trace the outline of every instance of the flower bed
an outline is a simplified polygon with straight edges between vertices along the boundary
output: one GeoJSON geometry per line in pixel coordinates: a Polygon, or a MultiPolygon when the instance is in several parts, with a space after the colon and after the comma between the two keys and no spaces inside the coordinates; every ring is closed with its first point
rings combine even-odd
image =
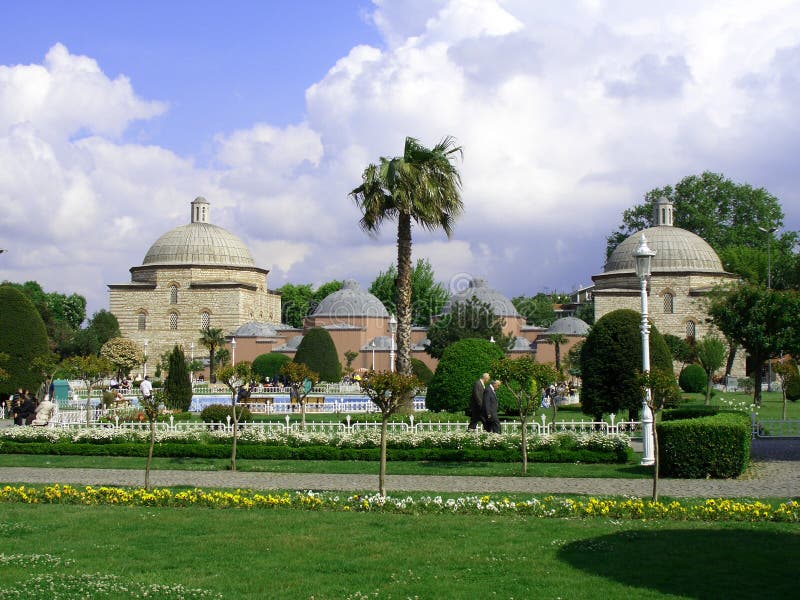
{"type": "Polygon", "coordinates": [[[601,517],[618,519],[647,520],[778,522],[800,522],[800,502],[788,501],[774,506],[763,502],[716,499],[662,503],[636,498],[578,499],[549,496],[515,501],[505,497],[469,496],[447,499],[425,496],[419,498],[372,495],[355,495],[343,496],[330,492],[261,493],[250,490],[221,491],[196,489],[181,491],[159,488],[148,491],[141,488],[98,487],[88,486],[82,488],[59,484],[42,487],[20,486],[5,486],[0,491],[0,502],[34,504],[106,505],[162,507],[202,507],[220,509],[289,509],[408,514],[503,514],[545,518],[584,518],[601,517]]]}

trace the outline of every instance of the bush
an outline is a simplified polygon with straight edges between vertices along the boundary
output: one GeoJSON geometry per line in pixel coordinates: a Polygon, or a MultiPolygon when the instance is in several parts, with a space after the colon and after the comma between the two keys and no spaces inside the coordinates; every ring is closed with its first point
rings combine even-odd
{"type": "Polygon", "coordinates": [[[426,364],[417,358],[410,358],[412,374],[420,380],[425,386],[429,385],[435,375],[426,364]]]}
{"type": "Polygon", "coordinates": [[[705,393],[706,389],[707,377],[705,370],[700,365],[694,364],[688,364],[681,372],[679,378],[679,384],[681,389],[687,393],[705,393]]]}
{"type": "Polygon", "coordinates": [[[272,380],[279,376],[280,368],[285,364],[292,360],[288,355],[276,352],[271,352],[262,354],[256,357],[252,364],[252,368],[253,372],[260,381],[268,380],[272,380]]]}
{"type": "Polygon", "coordinates": [[[504,352],[498,345],[482,339],[465,339],[454,343],[446,348],[427,391],[426,406],[429,410],[438,411],[463,412],[468,408],[473,384],[484,372],[489,372],[491,364],[496,360],[504,357],[504,352]]]}
{"type": "Polygon", "coordinates": [[[749,462],[751,436],[749,416],[741,413],[720,413],[713,416],[659,422],[657,426],[659,441],[659,457],[661,474],[666,477],[691,478],[733,478],[743,473],[749,462]]]}
{"type": "Polygon", "coordinates": [[[787,399],[794,402],[800,399],[800,377],[795,376],[790,378],[787,382],[785,393],[787,399]]]}
{"type": "MultiPolygon", "coordinates": [[[[203,422],[213,422],[226,423],[229,416],[233,419],[232,406],[219,404],[213,404],[204,408],[201,412],[200,417],[203,422]]],[[[239,414],[239,421],[252,420],[252,413],[247,407],[240,404],[237,407],[237,414],[239,414]]]]}
{"type": "Polygon", "coordinates": [[[342,369],[334,343],[328,331],[320,327],[313,327],[306,332],[295,353],[294,362],[305,364],[313,371],[319,374],[321,381],[334,382],[340,382],[342,369]]]}
{"type": "Polygon", "coordinates": [[[691,419],[716,415],[720,412],[720,407],[700,405],[688,405],[677,408],[665,409],[662,413],[661,421],[670,421],[686,419],[691,419]]]}
{"type": "MultiPolygon", "coordinates": [[[[631,416],[637,415],[641,404],[641,392],[637,378],[642,368],[641,314],[630,309],[620,309],[604,315],[592,328],[582,347],[580,360],[583,383],[581,393],[582,411],[599,421],[605,413],[618,413],[626,408],[631,416]]],[[[672,371],[672,356],[663,338],[654,325],[650,328],[650,361],[652,370],[672,371]]]]}
{"type": "Polygon", "coordinates": [[[49,342],[44,322],[31,300],[22,292],[10,285],[0,285],[0,352],[6,353],[8,357],[0,366],[9,374],[8,378],[0,381],[0,393],[14,393],[19,388],[29,388],[34,394],[44,377],[33,366],[34,359],[49,354],[49,342]]]}
{"type": "Polygon", "coordinates": [[[180,346],[175,345],[169,356],[169,371],[164,383],[165,404],[167,408],[185,411],[190,407],[193,393],[185,356],[183,351],[180,346]]]}

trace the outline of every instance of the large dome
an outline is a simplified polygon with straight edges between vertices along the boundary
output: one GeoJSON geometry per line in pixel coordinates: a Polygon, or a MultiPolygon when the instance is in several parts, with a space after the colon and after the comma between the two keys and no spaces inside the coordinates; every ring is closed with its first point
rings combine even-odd
{"type": "Polygon", "coordinates": [[[379,317],[388,318],[389,315],[381,301],[375,296],[362,288],[355,280],[345,280],[341,289],[326,296],[312,313],[313,317],[335,317],[345,319],[349,317],[379,317]]]}
{"type": "Polygon", "coordinates": [[[508,298],[498,291],[489,287],[486,280],[476,278],[471,281],[468,288],[451,296],[444,306],[443,313],[447,314],[451,312],[452,308],[455,303],[463,303],[473,297],[483,303],[488,303],[495,315],[501,317],[510,317],[515,318],[520,316],[513,304],[508,298]]]}
{"type": "Polygon", "coordinates": [[[620,272],[635,273],[635,253],[640,243],[641,235],[645,235],[649,248],[656,252],[651,264],[651,272],[690,272],[723,273],[724,269],[718,255],[708,243],[692,232],[674,226],[656,226],[633,234],[620,244],[613,252],[607,261],[604,270],[606,274],[620,272]]]}
{"type": "Polygon", "coordinates": [[[249,250],[241,239],[224,229],[208,222],[208,202],[199,196],[192,204],[192,222],[172,229],[158,238],[145,255],[142,265],[209,265],[255,267],[255,263],[249,250]]]}

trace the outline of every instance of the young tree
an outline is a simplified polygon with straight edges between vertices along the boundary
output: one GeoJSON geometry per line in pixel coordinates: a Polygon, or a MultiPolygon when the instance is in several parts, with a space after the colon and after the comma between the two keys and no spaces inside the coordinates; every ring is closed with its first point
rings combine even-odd
{"type": "Polygon", "coordinates": [[[201,336],[199,339],[200,344],[209,350],[210,372],[211,383],[216,383],[216,352],[217,348],[224,344],[226,339],[221,328],[213,328],[206,326],[200,330],[201,336]]]}
{"type": "Polygon", "coordinates": [[[637,381],[640,388],[640,393],[643,398],[648,388],[652,391],[648,403],[653,415],[654,462],[652,495],[653,502],[658,501],[658,489],[660,462],[659,455],[658,435],[656,423],[658,414],[668,402],[677,402],[680,398],[680,393],[676,381],[673,369],[655,368],[646,373],[637,372],[637,381]]]}
{"type": "Polygon", "coordinates": [[[315,385],[320,382],[320,377],[318,373],[312,370],[305,364],[292,361],[286,364],[281,367],[281,373],[291,389],[290,397],[297,401],[301,408],[301,429],[305,431],[306,401],[308,395],[315,385]]]}
{"type": "Polygon", "coordinates": [[[713,374],[724,365],[726,356],[726,346],[722,341],[715,337],[707,337],[695,343],[695,354],[700,365],[706,373],[707,378],[705,403],[707,406],[710,402],[711,391],[713,382],[713,374]]]}
{"type": "Polygon", "coordinates": [[[149,425],[149,433],[150,431],[148,454],[146,462],[145,479],[145,487],[146,491],[150,491],[151,487],[150,482],[150,473],[154,447],[156,430],[155,425],[163,399],[163,392],[157,389],[152,395],[146,398],[142,397],[139,401],[149,425]]]}
{"type": "Polygon", "coordinates": [[[171,409],[177,409],[181,411],[186,411],[190,408],[193,393],[185,356],[181,347],[176,344],[170,354],[168,369],[168,373],[164,383],[163,389],[165,398],[165,405],[171,409]]]}
{"type": "Polygon", "coordinates": [[[488,302],[482,302],[476,297],[472,297],[463,302],[457,302],[453,304],[449,313],[444,315],[432,324],[428,331],[428,338],[430,343],[426,348],[426,352],[435,358],[441,358],[448,346],[460,340],[477,338],[487,340],[494,339],[499,348],[508,349],[514,342],[514,337],[505,335],[503,331],[506,323],[504,319],[496,315],[488,302]]]}
{"type": "Polygon", "coordinates": [[[93,355],[86,356],[75,356],[69,357],[61,363],[60,371],[66,378],[81,380],[84,384],[87,390],[86,409],[86,420],[88,426],[91,421],[91,395],[93,388],[102,381],[114,370],[114,366],[105,358],[93,355]]]}
{"type": "Polygon", "coordinates": [[[50,386],[60,365],[59,356],[53,352],[48,353],[37,357],[32,361],[32,368],[40,374],[42,378],[42,383],[40,387],[38,395],[42,396],[49,391],[50,386]]]}
{"type": "Polygon", "coordinates": [[[113,366],[118,379],[122,379],[126,375],[133,369],[142,364],[143,360],[143,351],[136,342],[127,338],[117,337],[110,339],[101,346],[99,354],[110,362],[113,366]]]}
{"type": "Polygon", "coordinates": [[[246,361],[241,361],[233,365],[227,365],[220,368],[217,373],[217,380],[225,384],[231,392],[231,397],[233,428],[231,462],[230,467],[231,471],[236,471],[237,443],[238,437],[238,424],[241,413],[238,409],[237,404],[239,389],[250,381],[252,377],[252,367],[250,363],[246,361]]]}
{"type": "Polygon", "coordinates": [[[800,373],[796,360],[790,356],[785,356],[774,363],[774,370],[781,382],[782,396],[782,419],[786,421],[787,415],[787,395],[788,387],[800,379],[800,373]]]}
{"type": "Polygon", "coordinates": [[[695,359],[695,353],[693,345],[688,342],[687,340],[671,334],[664,334],[663,336],[664,340],[668,347],[671,355],[674,361],[681,363],[681,368],[687,364],[693,362],[695,359]]]}
{"type": "Polygon", "coordinates": [[[382,497],[386,496],[385,484],[387,423],[390,416],[403,406],[408,404],[418,390],[422,387],[422,383],[415,377],[396,372],[383,372],[369,371],[360,382],[361,389],[381,411],[381,433],[379,479],[379,492],[382,497]]]}
{"type": "Polygon", "coordinates": [[[335,345],[328,331],[320,327],[314,327],[307,330],[295,353],[294,362],[306,364],[311,370],[317,373],[322,381],[337,382],[341,380],[341,365],[339,361],[335,345]]]}
{"type": "Polygon", "coordinates": [[[417,139],[407,137],[403,156],[390,159],[381,157],[379,164],[371,164],[363,172],[361,185],[351,191],[350,195],[362,212],[361,228],[374,236],[385,220],[397,219],[397,309],[398,329],[397,370],[409,376],[411,372],[411,293],[412,221],[428,231],[443,230],[449,239],[452,234],[453,221],[463,212],[460,175],[452,161],[463,152],[452,137],[447,137],[431,149],[424,147],[417,139]]]}
{"type": "Polygon", "coordinates": [[[346,372],[349,374],[353,373],[352,364],[355,359],[359,354],[359,352],[351,350],[347,350],[344,354],[344,357],[346,361],[346,372]]]}
{"type": "MultiPolygon", "coordinates": [[[[412,324],[418,326],[426,326],[430,325],[432,318],[440,314],[448,299],[448,293],[442,284],[436,282],[433,270],[429,261],[424,258],[419,258],[412,270],[411,281],[412,324]]],[[[369,291],[381,301],[388,312],[392,314],[396,313],[397,283],[397,267],[393,263],[385,272],[381,271],[370,286],[369,291]]]]}

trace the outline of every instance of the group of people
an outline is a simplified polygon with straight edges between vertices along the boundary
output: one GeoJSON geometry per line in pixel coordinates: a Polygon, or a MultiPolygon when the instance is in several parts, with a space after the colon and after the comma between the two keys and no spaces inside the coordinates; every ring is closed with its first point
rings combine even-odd
{"type": "Polygon", "coordinates": [[[27,425],[42,426],[47,425],[52,418],[55,410],[55,406],[50,400],[49,394],[45,394],[44,399],[40,402],[29,390],[20,388],[17,393],[9,398],[10,402],[9,410],[14,424],[20,426],[27,425]]]}
{"type": "Polygon", "coordinates": [[[475,430],[479,422],[482,423],[485,431],[492,433],[501,433],[501,428],[498,415],[498,402],[496,391],[502,385],[500,380],[490,381],[490,374],[484,373],[473,385],[470,407],[470,421],[468,427],[471,430],[475,430]]]}

